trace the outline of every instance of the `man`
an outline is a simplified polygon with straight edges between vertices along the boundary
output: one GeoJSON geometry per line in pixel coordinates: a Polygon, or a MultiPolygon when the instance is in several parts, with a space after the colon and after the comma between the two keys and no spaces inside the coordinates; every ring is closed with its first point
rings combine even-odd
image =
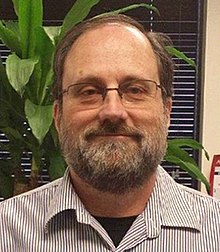
{"type": "Polygon", "coordinates": [[[68,168],[63,178],[57,180],[47,185],[3,202],[0,206],[0,251],[86,251],[90,252],[125,251],[160,251],[173,252],[206,251],[220,252],[220,203],[210,197],[202,195],[198,192],[177,184],[159,165],[166,151],[167,131],[170,119],[172,88],[173,64],[165,49],[169,41],[162,35],[144,31],[141,25],[126,16],[118,15],[110,15],[93,19],[80,24],[68,32],[59,45],[55,57],[54,119],[59,136],[61,146],[68,168]]]}

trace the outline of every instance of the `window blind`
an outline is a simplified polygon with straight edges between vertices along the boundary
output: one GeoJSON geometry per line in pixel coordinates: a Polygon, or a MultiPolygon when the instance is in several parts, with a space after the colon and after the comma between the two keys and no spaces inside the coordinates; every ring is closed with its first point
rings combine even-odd
{"type": "MultiPolygon", "coordinates": [[[[189,0],[160,0],[142,1],[122,0],[118,1],[114,0],[110,1],[104,0],[92,9],[89,18],[100,13],[123,7],[136,3],[150,3],[157,7],[160,13],[160,16],[153,12],[143,8],[139,8],[126,13],[139,21],[149,30],[166,33],[171,38],[175,47],[183,52],[189,57],[195,61],[197,65],[196,69],[190,66],[182,60],[174,58],[176,65],[174,80],[174,86],[173,107],[171,115],[171,124],[169,130],[169,138],[192,138],[198,140],[199,132],[199,116],[201,84],[200,75],[201,64],[202,26],[203,1],[198,0],[193,1],[189,0]]],[[[70,0],[62,0],[62,4],[57,0],[48,0],[44,2],[44,20],[45,25],[59,25],[66,14],[72,5],[74,1],[70,0]]],[[[192,188],[198,188],[198,183],[178,167],[165,162],[163,166],[171,175],[176,181],[192,188]]],[[[1,6],[3,7],[1,11],[1,19],[9,20],[10,19],[16,19],[11,2],[1,0],[1,6]]],[[[30,176],[30,159],[31,153],[24,153],[21,162],[27,177],[30,176]]],[[[0,44],[0,52],[4,63],[10,51],[2,44],[0,44]]],[[[43,184],[49,182],[49,177],[45,168],[41,174],[40,183],[43,184]]],[[[0,159],[5,159],[10,158],[10,154],[1,147],[0,152],[0,159]]],[[[198,153],[189,149],[189,154],[198,161],[198,153]]],[[[4,134],[0,134],[0,143],[8,143],[4,134]]],[[[0,195],[0,200],[4,199],[0,195]]]]}

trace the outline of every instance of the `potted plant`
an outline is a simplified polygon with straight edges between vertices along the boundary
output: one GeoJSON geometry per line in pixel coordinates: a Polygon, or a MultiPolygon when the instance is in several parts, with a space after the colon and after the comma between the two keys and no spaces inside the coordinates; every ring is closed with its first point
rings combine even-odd
{"type": "MultiPolygon", "coordinates": [[[[13,0],[14,7],[18,20],[14,22],[10,21],[6,22],[0,20],[0,39],[11,51],[6,61],[5,66],[0,60],[0,92],[1,109],[0,118],[0,131],[3,132],[9,141],[5,143],[1,143],[0,148],[10,153],[10,157],[6,160],[0,160],[0,192],[4,198],[29,190],[38,186],[39,175],[42,169],[46,166],[51,180],[59,177],[63,175],[65,168],[65,163],[60,152],[56,131],[53,124],[52,113],[52,103],[50,96],[53,79],[52,61],[55,48],[58,42],[70,27],[82,21],[88,14],[93,6],[99,3],[99,0],[88,1],[84,0],[77,0],[67,14],[61,26],[49,27],[43,27],[43,7],[42,0],[13,0]],[[21,157],[25,155],[31,160],[31,168],[30,177],[26,178],[22,169],[21,162],[21,157]]],[[[207,190],[209,190],[209,184],[206,179],[200,171],[196,163],[181,147],[188,146],[197,149],[203,148],[197,141],[186,139],[180,140],[168,140],[168,150],[164,160],[177,164],[184,169],[188,171],[191,176],[205,183],[207,190]]],[[[158,12],[156,8],[150,5],[144,4],[134,4],[115,11],[116,12],[124,12],[133,8],[142,7],[158,12]]],[[[186,56],[174,48],[171,47],[166,49],[171,53],[193,64],[186,56]]]]}

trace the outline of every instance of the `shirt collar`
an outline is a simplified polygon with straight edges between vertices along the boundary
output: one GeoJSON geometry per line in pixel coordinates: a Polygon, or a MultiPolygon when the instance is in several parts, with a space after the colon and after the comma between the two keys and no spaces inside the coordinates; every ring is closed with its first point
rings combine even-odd
{"type": "MultiPolygon", "coordinates": [[[[194,229],[200,231],[200,226],[201,226],[193,199],[187,197],[186,193],[167,173],[160,165],[157,171],[157,178],[155,186],[144,211],[142,215],[146,223],[148,237],[154,237],[160,234],[161,226],[174,227],[181,227],[194,229]]],[[[67,210],[75,210],[77,221],[82,223],[89,224],[91,223],[92,217],[86,209],[76,193],[70,181],[69,169],[67,169],[51,201],[46,214],[45,227],[47,232],[48,228],[48,225],[55,216],[67,210]]]]}
{"type": "Polygon", "coordinates": [[[75,214],[78,222],[89,224],[91,221],[90,215],[79,198],[75,191],[73,187],[70,179],[69,168],[67,168],[64,175],[53,196],[47,211],[45,221],[45,229],[46,233],[48,231],[48,227],[51,221],[59,214],[65,211],[70,210],[76,211],[75,212],[75,214]]]}
{"type": "Polygon", "coordinates": [[[199,218],[199,214],[196,207],[195,200],[190,195],[188,191],[174,181],[160,165],[157,171],[157,178],[155,186],[144,211],[143,215],[146,222],[148,237],[155,237],[159,235],[161,228],[161,226],[177,228],[187,228],[196,230],[200,231],[201,227],[201,223],[199,218]]]}

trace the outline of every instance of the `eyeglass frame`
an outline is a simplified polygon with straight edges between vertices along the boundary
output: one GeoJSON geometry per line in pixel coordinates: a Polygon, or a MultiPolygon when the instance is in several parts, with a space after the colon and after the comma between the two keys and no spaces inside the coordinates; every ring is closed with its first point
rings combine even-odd
{"type": "MultiPolygon", "coordinates": [[[[138,81],[148,81],[155,84],[156,88],[156,92],[160,87],[162,94],[163,92],[166,96],[167,94],[167,93],[164,87],[159,84],[155,81],[148,79],[133,79],[135,80],[128,81],[120,84],[119,87],[115,88],[108,88],[104,86],[91,83],[89,81],[87,82],[74,83],[70,85],[65,89],[64,89],[59,93],[58,97],[59,97],[66,93],[68,94],[69,89],[73,86],[81,85],[86,84],[90,84],[95,86],[99,86],[104,92],[101,95],[104,101],[109,90],[110,91],[116,90],[121,99],[123,99],[123,94],[120,90],[120,86],[125,85],[128,83],[134,83],[138,81]]],[[[152,96],[147,96],[150,97],[152,96]]]]}

